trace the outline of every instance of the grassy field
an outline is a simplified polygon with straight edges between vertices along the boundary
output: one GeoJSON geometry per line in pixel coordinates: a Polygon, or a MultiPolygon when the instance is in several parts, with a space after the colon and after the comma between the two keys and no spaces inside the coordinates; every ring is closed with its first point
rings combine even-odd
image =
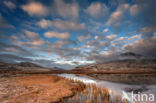
{"type": "Polygon", "coordinates": [[[62,77],[49,75],[27,75],[23,76],[22,75],[18,76],[1,76],[0,81],[0,103],[49,103],[58,102],[65,98],[72,96],[78,91],[80,92],[81,91],[85,88],[85,85],[83,83],[79,82],[74,82],[71,80],[66,79],[62,77]]]}
{"type": "Polygon", "coordinates": [[[110,93],[108,89],[98,87],[94,84],[85,84],[79,81],[74,81],[71,79],[65,79],[65,78],[53,75],[44,75],[39,74],[31,75],[33,74],[25,75],[21,74],[19,75],[0,75],[1,76],[0,81],[0,103],[108,103],[106,102],[114,103],[118,103],[118,102],[122,103],[126,103],[126,101],[122,101],[121,98],[122,97],[114,96],[113,99],[110,93]]]}

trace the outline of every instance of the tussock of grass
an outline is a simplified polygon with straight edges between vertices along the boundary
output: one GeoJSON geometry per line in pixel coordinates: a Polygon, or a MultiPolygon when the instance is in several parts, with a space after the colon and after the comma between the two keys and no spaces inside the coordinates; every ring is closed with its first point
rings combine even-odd
{"type": "MultiPolygon", "coordinates": [[[[96,84],[86,84],[86,88],[85,90],[81,92],[77,92],[74,96],[63,100],[62,103],[128,103],[126,100],[122,101],[121,98],[122,97],[116,96],[113,97],[111,93],[110,93],[108,89],[104,88],[97,87],[96,84]]],[[[80,82],[81,84],[81,81],[77,81],[80,82]]]]}

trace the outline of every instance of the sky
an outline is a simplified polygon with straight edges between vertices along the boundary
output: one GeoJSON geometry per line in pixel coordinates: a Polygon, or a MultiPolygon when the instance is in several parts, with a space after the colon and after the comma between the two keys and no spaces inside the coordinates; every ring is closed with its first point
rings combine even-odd
{"type": "Polygon", "coordinates": [[[0,0],[0,61],[9,63],[28,62],[39,64],[46,67],[58,67],[66,69],[70,69],[75,67],[80,66],[96,63],[101,63],[103,62],[117,59],[119,54],[127,52],[131,52],[142,55],[148,58],[154,58],[155,60],[156,54],[156,5],[156,0],[0,0]]]}

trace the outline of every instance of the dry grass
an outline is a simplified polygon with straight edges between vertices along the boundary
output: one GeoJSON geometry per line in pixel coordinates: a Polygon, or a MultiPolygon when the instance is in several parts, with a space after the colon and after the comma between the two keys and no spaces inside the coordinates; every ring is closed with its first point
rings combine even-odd
{"type": "Polygon", "coordinates": [[[97,87],[96,84],[88,84],[87,86],[86,84],[86,89],[84,91],[76,93],[75,96],[74,96],[70,98],[65,99],[61,102],[64,103],[129,103],[125,100],[123,101],[122,102],[121,97],[112,95],[111,94],[108,89],[97,87]]]}
{"type": "Polygon", "coordinates": [[[49,75],[31,75],[27,76],[22,76],[3,78],[0,79],[0,103],[52,103],[56,102],[65,103],[127,103],[127,101],[123,101],[122,102],[121,97],[116,96],[112,96],[108,89],[98,87],[94,84],[88,84],[86,85],[80,81],[74,81],[71,79],[66,79],[62,77],[49,75]]]}
{"type": "Polygon", "coordinates": [[[68,80],[62,77],[47,75],[30,75],[28,76],[16,77],[6,78],[2,78],[5,80],[0,79],[1,80],[0,83],[0,103],[45,103],[58,102],[62,100],[67,97],[71,96],[78,91],[82,91],[85,87],[85,85],[79,82],[78,83],[71,81],[73,80],[68,80]]]}

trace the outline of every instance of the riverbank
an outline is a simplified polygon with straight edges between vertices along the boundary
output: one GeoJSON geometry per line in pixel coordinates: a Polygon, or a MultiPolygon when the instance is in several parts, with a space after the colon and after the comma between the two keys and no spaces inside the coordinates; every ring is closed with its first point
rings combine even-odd
{"type": "Polygon", "coordinates": [[[75,82],[71,80],[61,77],[52,75],[15,75],[1,75],[0,80],[0,102],[3,103],[35,103],[39,102],[48,103],[58,102],[64,99],[65,98],[72,96],[78,91],[82,91],[85,87],[85,86],[83,83],[79,82],[75,82]]]}

